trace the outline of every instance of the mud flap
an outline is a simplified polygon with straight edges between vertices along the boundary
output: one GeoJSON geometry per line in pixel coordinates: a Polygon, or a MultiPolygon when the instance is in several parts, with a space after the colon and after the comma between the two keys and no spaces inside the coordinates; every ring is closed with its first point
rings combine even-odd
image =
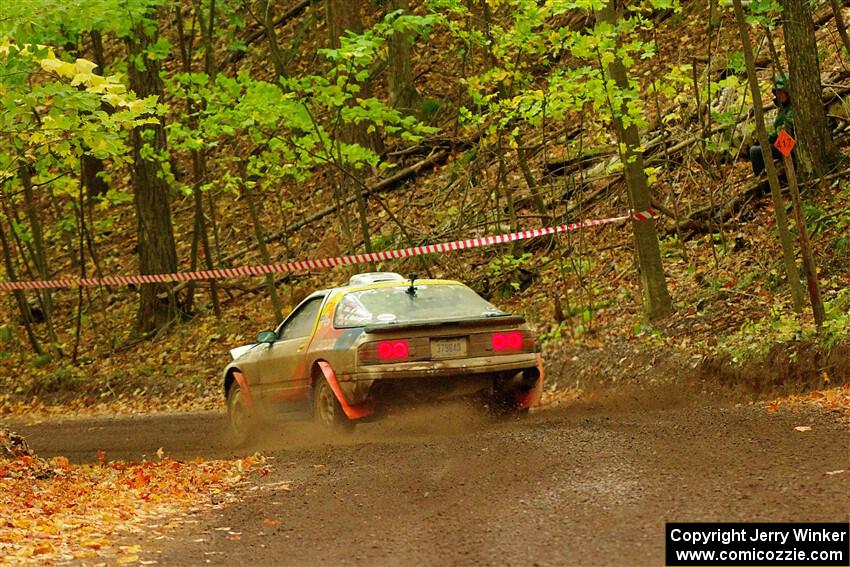
{"type": "Polygon", "coordinates": [[[328,363],[324,361],[319,361],[318,364],[331,389],[338,401],[343,411],[350,421],[364,418],[370,416],[374,412],[374,408],[373,404],[368,402],[356,405],[349,405],[342,392],[334,371],[328,363]]]}
{"type": "Polygon", "coordinates": [[[538,362],[537,367],[539,372],[539,376],[534,386],[526,392],[517,393],[516,396],[517,409],[526,409],[539,404],[542,396],[543,385],[545,374],[542,359],[542,355],[538,354],[537,361],[538,362]]]}
{"type": "Polygon", "coordinates": [[[254,408],[252,396],[246,379],[242,373],[234,370],[233,375],[235,381],[239,386],[243,393],[243,397],[246,408],[249,412],[253,414],[254,408]]]}

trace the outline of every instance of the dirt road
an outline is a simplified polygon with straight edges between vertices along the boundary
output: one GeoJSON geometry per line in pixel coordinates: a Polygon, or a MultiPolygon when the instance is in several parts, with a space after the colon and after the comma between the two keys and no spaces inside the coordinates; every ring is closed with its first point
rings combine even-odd
{"type": "MultiPolygon", "coordinates": [[[[618,394],[582,401],[564,409],[540,412],[523,421],[494,424],[460,411],[428,412],[363,427],[342,443],[317,438],[304,426],[292,427],[261,443],[260,449],[272,458],[273,471],[237,502],[216,511],[199,514],[164,540],[143,542],[144,558],[162,564],[295,565],[663,565],[664,521],[847,521],[850,516],[850,471],[827,476],[826,472],[850,468],[850,435],[837,415],[813,412],[770,414],[762,408],[671,396],[618,394]],[[811,431],[794,431],[798,425],[811,425],[811,431]]],[[[174,457],[227,457],[233,453],[219,442],[221,417],[213,413],[47,424],[23,428],[36,450],[45,456],[61,452],[76,460],[94,459],[97,449],[104,449],[111,458],[138,458],[162,447],[174,457]]]]}

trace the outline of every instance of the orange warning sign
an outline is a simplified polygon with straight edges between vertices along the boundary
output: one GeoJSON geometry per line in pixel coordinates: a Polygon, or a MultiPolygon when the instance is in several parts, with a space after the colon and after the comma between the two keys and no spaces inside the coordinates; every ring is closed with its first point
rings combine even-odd
{"type": "Polygon", "coordinates": [[[779,133],[774,145],[784,157],[789,157],[796,143],[795,139],[783,128],[779,133]]]}

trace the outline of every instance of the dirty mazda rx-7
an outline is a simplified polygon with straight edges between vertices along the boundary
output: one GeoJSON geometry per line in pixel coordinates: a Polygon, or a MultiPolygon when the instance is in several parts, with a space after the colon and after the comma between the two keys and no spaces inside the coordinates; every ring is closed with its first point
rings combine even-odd
{"type": "Polygon", "coordinates": [[[394,273],[370,273],[353,276],[346,286],[314,292],[298,305],[275,330],[262,331],[254,343],[231,350],[233,361],[224,369],[224,386],[230,426],[237,441],[247,441],[259,422],[272,418],[311,418],[328,429],[346,429],[398,405],[464,396],[483,400],[483,404],[500,414],[523,413],[539,401],[542,388],[543,370],[536,337],[521,318],[502,311],[458,281],[406,278],[394,273]]]}

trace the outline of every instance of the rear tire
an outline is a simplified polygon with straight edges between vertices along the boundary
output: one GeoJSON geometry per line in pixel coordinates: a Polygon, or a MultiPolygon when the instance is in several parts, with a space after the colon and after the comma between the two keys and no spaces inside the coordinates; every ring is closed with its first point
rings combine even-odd
{"type": "Polygon", "coordinates": [[[316,383],[314,390],[313,403],[313,420],[323,431],[338,433],[349,432],[353,430],[355,426],[354,422],[348,419],[326,379],[320,377],[316,383]]]}
{"type": "Polygon", "coordinates": [[[246,405],[243,391],[239,384],[234,382],[228,391],[227,402],[228,431],[233,445],[240,447],[248,445],[255,440],[257,427],[256,426],[256,418],[246,405]]]}

